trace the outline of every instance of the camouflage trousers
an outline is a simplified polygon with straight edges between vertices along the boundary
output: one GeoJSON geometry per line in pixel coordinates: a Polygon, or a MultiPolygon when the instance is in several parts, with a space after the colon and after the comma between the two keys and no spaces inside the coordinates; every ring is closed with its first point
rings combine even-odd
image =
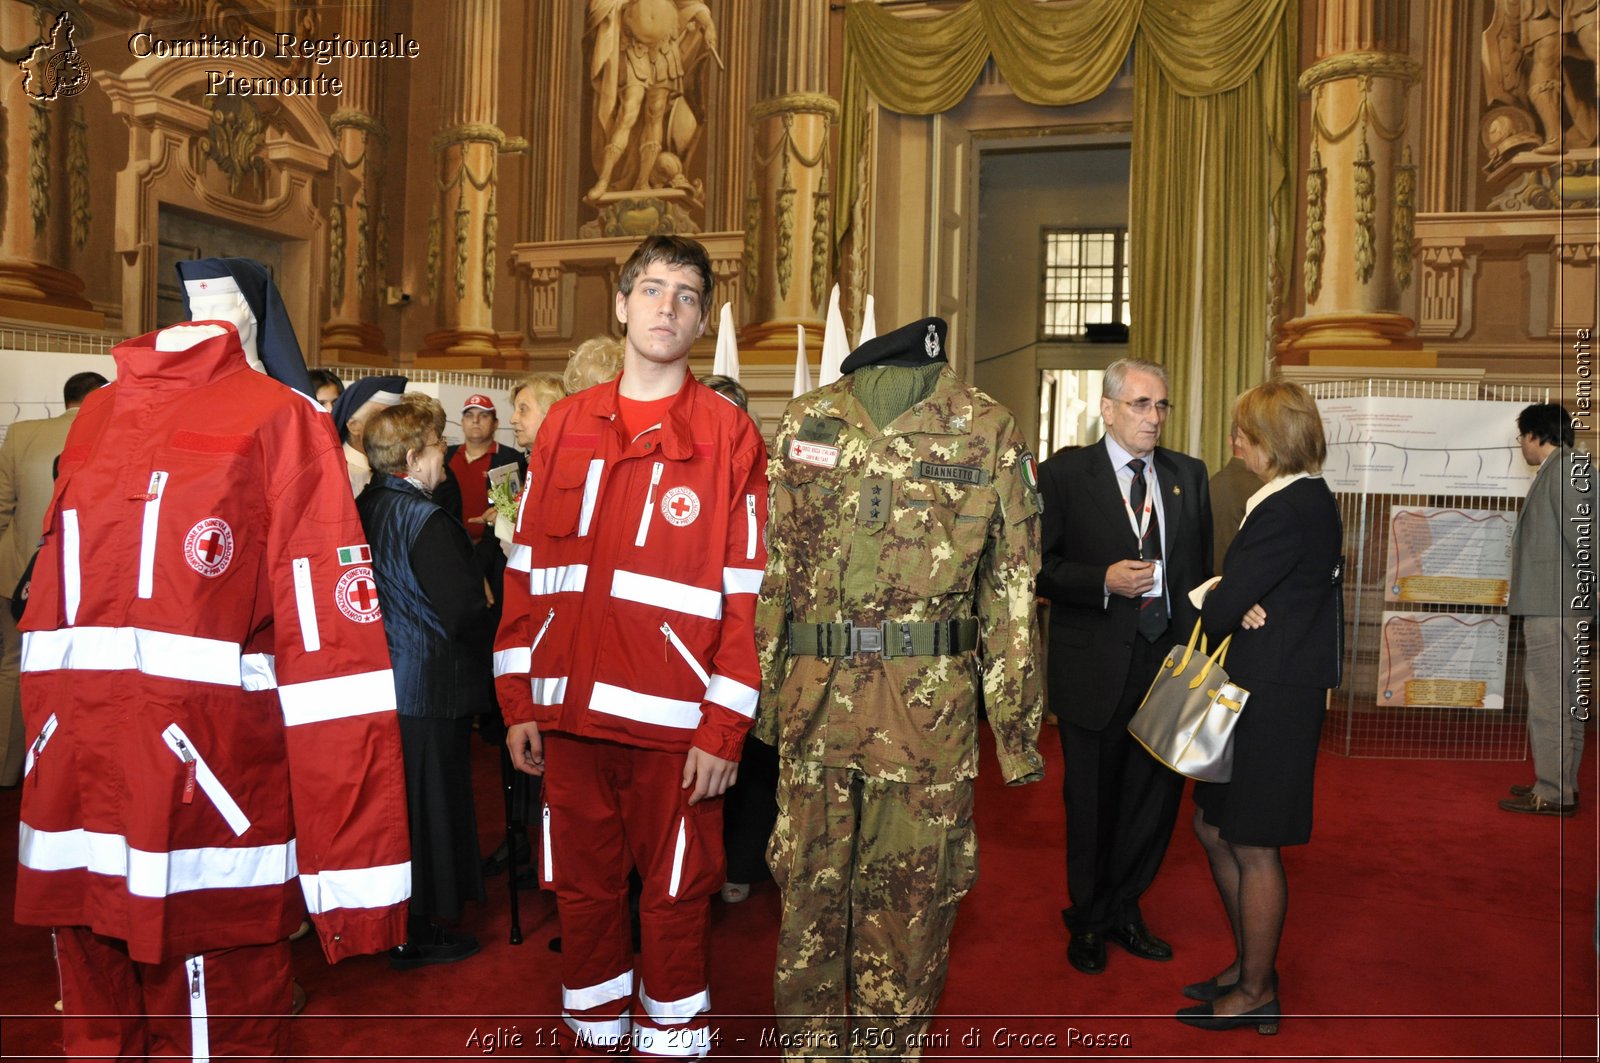
{"type": "Polygon", "coordinates": [[[775,976],[776,1012],[785,1058],[916,1057],[945,983],[949,954],[948,944],[958,905],[976,878],[977,862],[972,779],[931,785],[901,783],[813,763],[784,761],[780,772],[777,819],[767,858],[784,897],[775,976]]]}

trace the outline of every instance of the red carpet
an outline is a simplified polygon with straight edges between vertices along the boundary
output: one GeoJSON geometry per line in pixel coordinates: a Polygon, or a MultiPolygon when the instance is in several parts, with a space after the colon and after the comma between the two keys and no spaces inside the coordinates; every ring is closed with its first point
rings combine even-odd
{"type": "MultiPolygon", "coordinates": [[[[1285,852],[1292,896],[1280,966],[1285,1019],[1278,1037],[1195,1031],[1173,1021],[1181,985],[1210,976],[1229,959],[1229,934],[1198,844],[1182,822],[1144,910],[1152,930],[1174,944],[1176,960],[1151,964],[1112,948],[1108,972],[1095,978],[1078,974],[1065,961],[1063,828],[1055,734],[1043,736],[1053,775],[1042,785],[1002,788],[986,749],[979,797],[980,881],[960,911],[949,981],[927,1056],[965,1059],[1140,1058],[1595,1059],[1598,969],[1594,944],[1598,822],[1593,797],[1572,820],[1508,815],[1494,806],[1508,785],[1531,777],[1530,764],[1360,760],[1324,755],[1319,762],[1317,826],[1311,845],[1285,852]]],[[[557,930],[548,894],[522,893],[523,946],[507,945],[508,909],[504,877],[490,880],[489,901],[465,922],[485,942],[481,954],[458,965],[397,974],[376,956],[327,967],[311,938],[295,945],[297,975],[310,994],[309,1009],[295,1021],[296,1051],[304,1059],[547,1057],[559,998],[559,958],[545,947],[557,930]]],[[[721,1058],[772,1058],[771,987],[778,897],[768,882],[741,906],[715,901],[714,996],[721,1058]]],[[[5,924],[0,983],[3,1058],[59,1058],[56,981],[47,931],[5,924]]],[[[0,794],[0,906],[12,907],[19,793],[0,794]]],[[[494,752],[475,742],[485,851],[494,845],[500,810],[494,752]]],[[[1584,793],[1600,794],[1593,755],[1584,770],[1584,793]]]]}

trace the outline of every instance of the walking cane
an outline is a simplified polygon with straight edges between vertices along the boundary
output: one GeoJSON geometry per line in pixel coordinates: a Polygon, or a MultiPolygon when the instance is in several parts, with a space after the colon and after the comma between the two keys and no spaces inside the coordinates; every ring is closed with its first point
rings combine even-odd
{"type": "Polygon", "coordinates": [[[517,882],[517,851],[515,831],[520,828],[514,824],[512,790],[517,774],[512,764],[509,748],[502,742],[500,746],[500,762],[505,819],[508,868],[507,877],[510,906],[510,923],[509,944],[518,945],[523,943],[517,882]]]}

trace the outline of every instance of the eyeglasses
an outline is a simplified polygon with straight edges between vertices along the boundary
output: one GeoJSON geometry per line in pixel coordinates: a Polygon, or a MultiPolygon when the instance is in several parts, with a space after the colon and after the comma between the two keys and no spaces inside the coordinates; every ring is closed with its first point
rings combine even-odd
{"type": "Polygon", "coordinates": [[[1160,417],[1165,417],[1169,415],[1173,407],[1171,402],[1167,400],[1152,401],[1148,397],[1132,401],[1122,400],[1113,400],[1128,407],[1141,417],[1148,415],[1153,411],[1160,417]]]}
{"type": "Polygon", "coordinates": [[[448,450],[448,445],[446,441],[439,439],[425,445],[423,449],[429,449],[435,447],[439,448],[442,452],[448,450]]]}

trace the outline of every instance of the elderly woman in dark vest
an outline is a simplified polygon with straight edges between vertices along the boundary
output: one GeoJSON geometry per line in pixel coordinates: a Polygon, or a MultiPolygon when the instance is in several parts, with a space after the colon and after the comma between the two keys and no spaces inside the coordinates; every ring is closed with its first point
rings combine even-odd
{"type": "Polygon", "coordinates": [[[465,900],[484,900],[469,763],[469,717],[492,705],[491,639],[483,577],[475,563],[466,529],[431,500],[430,494],[444,479],[443,411],[429,399],[384,408],[367,422],[364,441],[373,478],[356,502],[369,541],[393,668],[407,780],[413,875],[408,943],[391,951],[390,964],[398,970],[465,959],[480,949],[477,940],[439,925],[459,920],[465,900]]]}

